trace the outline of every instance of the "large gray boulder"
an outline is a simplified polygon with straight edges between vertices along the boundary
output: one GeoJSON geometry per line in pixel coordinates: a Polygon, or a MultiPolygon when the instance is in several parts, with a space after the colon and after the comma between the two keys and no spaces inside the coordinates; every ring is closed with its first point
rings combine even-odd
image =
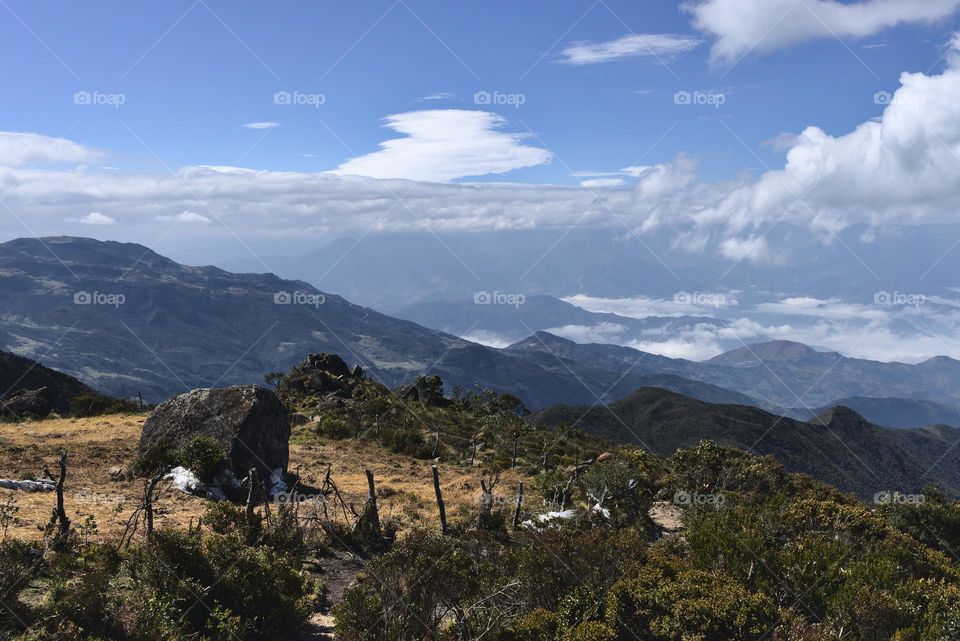
{"type": "Polygon", "coordinates": [[[245,476],[250,468],[257,468],[261,479],[277,479],[288,472],[290,425],[287,410],[272,391],[258,386],[248,385],[223,388],[196,389],[174,397],[159,405],[145,421],[139,446],[140,460],[161,460],[168,465],[180,465],[173,455],[181,446],[198,436],[208,437],[219,445],[229,468],[239,478],[245,476]]]}

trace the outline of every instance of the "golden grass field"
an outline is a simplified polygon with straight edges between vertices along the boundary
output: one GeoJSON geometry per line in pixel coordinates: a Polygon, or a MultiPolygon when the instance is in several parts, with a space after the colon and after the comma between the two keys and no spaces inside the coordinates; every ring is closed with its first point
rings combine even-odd
{"type": "MultiPolygon", "coordinates": [[[[57,458],[63,450],[69,453],[64,505],[75,528],[81,526],[92,516],[98,526],[94,538],[107,540],[120,538],[133,511],[141,504],[144,488],[142,479],[112,481],[109,472],[113,466],[128,469],[135,456],[145,415],[130,414],[78,419],[54,419],[16,423],[0,423],[0,478],[15,479],[42,478],[44,465],[55,475],[57,458]]],[[[429,462],[393,454],[362,441],[329,441],[307,437],[309,426],[295,428],[290,447],[290,471],[298,471],[305,486],[320,487],[329,465],[332,477],[344,499],[359,511],[368,493],[364,469],[373,470],[376,479],[381,517],[396,517],[402,529],[418,522],[435,527],[438,520],[429,462]]],[[[6,536],[34,539],[42,537],[41,528],[48,522],[56,499],[52,492],[32,493],[0,489],[0,504],[14,496],[19,524],[10,526],[6,536]]],[[[480,469],[439,464],[448,518],[451,522],[479,501],[480,469]]],[[[203,515],[208,501],[168,488],[157,503],[156,527],[185,527],[203,515]]],[[[497,487],[498,496],[512,501],[518,478],[505,473],[497,487]]]]}

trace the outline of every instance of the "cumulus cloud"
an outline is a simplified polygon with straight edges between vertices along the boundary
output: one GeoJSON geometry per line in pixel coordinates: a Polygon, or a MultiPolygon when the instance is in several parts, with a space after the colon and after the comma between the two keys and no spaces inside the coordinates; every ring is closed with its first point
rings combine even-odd
{"type": "Polygon", "coordinates": [[[102,159],[102,153],[70,140],[33,133],[23,132],[0,132],[0,166],[14,167],[18,166],[48,164],[72,164],[93,162],[102,159]]]}
{"type": "Polygon", "coordinates": [[[561,62],[574,65],[586,65],[610,62],[627,58],[647,57],[654,58],[669,58],[693,50],[703,42],[696,36],[667,34],[631,34],[613,40],[602,42],[578,42],[563,50],[561,62]]]}
{"type": "Polygon", "coordinates": [[[691,0],[683,6],[692,16],[692,24],[697,30],[714,37],[710,58],[717,63],[730,63],[753,51],[765,53],[806,41],[830,37],[847,38],[869,37],[889,28],[904,24],[930,24],[948,17],[960,7],[960,0],[862,0],[858,2],[840,2],[835,0],[713,0],[691,0]]]}
{"type": "Polygon", "coordinates": [[[492,112],[470,110],[439,109],[417,111],[387,116],[385,127],[405,136],[381,143],[378,151],[348,160],[331,173],[341,175],[355,175],[379,178],[403,178],[425,181],[445,182],[464,177],[506,173],[516,169],[543,164],[552,159],[551,151],[525,144],[528,134],[502,132],[506,119],[492,112]]]}
{"type": "Polygon", "coordinates": [[[99,212],[91,212],[84,216],[79,218],[69,217],[65,219],[66,222],[93,225],[111,225],[115,223],[115,219],[112,218],[99,212]]]}

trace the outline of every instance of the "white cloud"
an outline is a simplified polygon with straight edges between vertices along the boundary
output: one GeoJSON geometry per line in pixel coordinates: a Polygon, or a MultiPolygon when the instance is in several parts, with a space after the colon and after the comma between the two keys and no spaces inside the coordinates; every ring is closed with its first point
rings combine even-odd
{"type": "Polygon", "coordinates": [[[263,130],[272,129],[280,126],[280,123],[271,121],[263,121],[261,122],[253,122],[244,124],[241,126],[248,129],[257,130],[263,130]]]}
{"type": "Polygon", "coordinates": [[[551,151],[523,144],[528,135],[498,131],[507,123],[504,118],[494,113],[482,111],[446,109],[442,110],[425,110],[392,115],[386,118],[386,127],[406,136],[383,142],[379,151],[354,158],[342,164],[331,173],[342,175],[355,175],[379,178],[405,178],[414,180],[444,182],[463,177],[501,174],[517,169],[546,163],[552,159],[551,151]]]}
{"type": "Polygon", "coordinates": [[[195,223],[204,224],[208,224],[212,221],[208,216],[187,210],[173,216],[166,215],[157,216],[153,219],[159,222],[195,223]]]}
{"type": "Polygon", "coordinates": [[[512,342],[495,332],[486,330],[476,330],[461,337],[469,341],[490,347],[501,349],[509,346],[512,342]]]}
{"type": "Polygon", "coordinates": [[[62,138],[45,136],[40,134],[23,132],[0,132],[0,166],[16,167],[16,166],[65,163],[70,164],[93,162],[102,158],[102,153],[75,142],[62,138]]]}
{"type": "Polygon", "coordinates": [[[775,263],[780,262],[777,257],[770,249],[765,237],[752,235],[742,238],[729,238],[724,240],[721,246],[721,251],[724,256],[735,261],[747,260],[754,263],[775,263]]]}
{"type": "Polygon", "coordinates": [[[546,332],[583,344],[588,343],[611,344],[617,344],[626,327],[618,323],[602,322],[592,326],[580,325],[569,325],[545,329],[546,332]]]}
{"type": "Polygon", "coordinates": [[[580,183],[582,187],[590,189],[619,187],[625,184],[625,181],[621,178],[590,178],[592,179],[581,180],[580,183]]]}
{"type": "Polygon", "coordinates": [[[627,58],[642,57],[665,58],[688,52],[701,44],[702,40],[695,36],[667,34],[632,34],[609,41],[596,43],[586,42],[575,43],[562,52],[563,57],[562,62],[575,65],[584,65],[610,62],[627,58]]]}
{"type": "Polygon", "coordinates": [[[715,38],[711,51],[712,62],[730,63],[753,51],[761,53],[768,52],[806,41],[830,37],[847,38],[865,38],[897,25],[916,23],[930,24],[950,16],[960,5],[960,0],[862,0],[858,2],[839,2],[834,0],[701,0],[690,0],[682,7],[692,15],[693,27],[715,38]]]}
{"type": "Polygon", "coordinates": [[[69,217],[65,219],[66,222],[91,225],[111,225],[116,222],[114,219],[99,212],[91,212],[84,216],[79,218],[69,217]]]}
{"type": "Polygon", "coordinates": [[[620,316],[642,319],[653,316],[669,317],[709,315],[723,308],[729,308],[738,306],[738,292],[728,291],[724,292],[679,292],[671,299],[659,299],[642,296],[626,298],[613,298],[595,297],[584,294],[562,297],[564,301],[592,312],[616,314],[620,316]]]}

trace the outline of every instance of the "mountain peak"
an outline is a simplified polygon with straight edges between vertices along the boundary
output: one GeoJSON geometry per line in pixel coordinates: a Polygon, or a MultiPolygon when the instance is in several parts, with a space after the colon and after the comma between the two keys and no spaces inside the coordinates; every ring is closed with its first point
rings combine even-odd
{"type": "Polygon", "coordinates": [[[561,346],[575,346],[577,342],[564,338],[560,337],[545,331],[538,331],[530,336],[507,347],[506,349],[518,351],[529,350],[541,350],[546,346],[554,345],[561,346]]]}
{"type": "MultiPolygon", "coordinates": [[[[824,354],[807,345],[798,342],[783,340],[776,340],[742,347],[714,357],[709,362],[722,365],[735,366],[757,365],[761,362],[781,362],[800,361],[824,354]]],[[[829,354],[836,354],[834,351],[829,354]]]]}

